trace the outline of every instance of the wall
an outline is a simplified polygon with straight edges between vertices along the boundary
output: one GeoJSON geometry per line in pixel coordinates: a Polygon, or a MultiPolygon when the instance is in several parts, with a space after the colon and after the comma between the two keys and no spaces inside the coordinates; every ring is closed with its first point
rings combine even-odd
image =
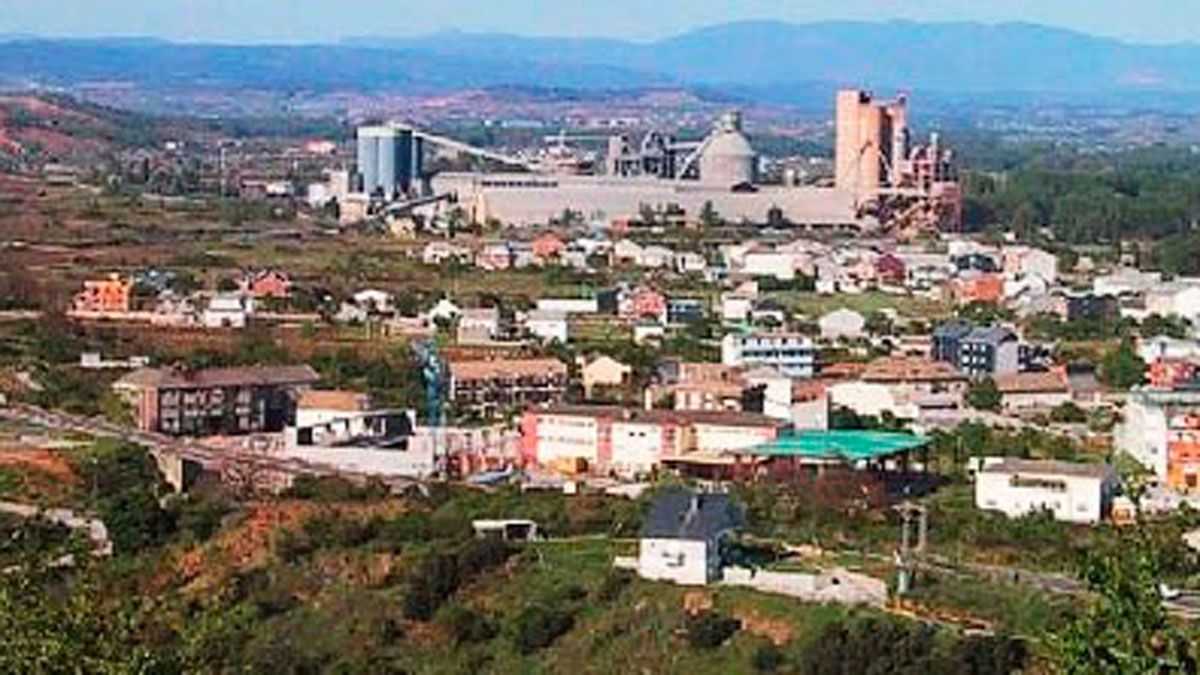
{"type": "Polygon", "coordinates": [[[716,555],[712,556],[714,560],[709,561],[707,542],[672,539],[644,539],[639,542],[638,574],[645,579],[668,581],[684,585],[704,585],[719,575],[719,561],[716,561],[716,555]]]}
{"type": "Polygon", "coordinates": [[[664,443],[663,428],[659,425],[618,422],[612,424],[612,453],[611,466],[620,473],[639,473],[648,472],[658,465],[664,443]]]}
{"type": "Polygon", "coordinates": [[[1022,474],[1023,478],[1042,479],[1060,484],[1061,490],[1048,487],[1012,485],[1014,474],[984,471],[976,474],[975,499],[977,508],[1000,511],[1009,517],[1018,517],[1048,507],[1057,520],[1078,523],[1098,523],[1104,517],[1109,497],[1109,490],[1100,478],[1044,474],[1022,474]]]}

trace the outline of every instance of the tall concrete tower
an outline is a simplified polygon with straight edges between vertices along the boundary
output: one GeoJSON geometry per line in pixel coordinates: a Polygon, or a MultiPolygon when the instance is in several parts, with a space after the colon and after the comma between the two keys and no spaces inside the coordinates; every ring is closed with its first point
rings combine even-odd
{"type": "Polygon", "coordinates": [[[870,198],[881,188],[893,185],[897,182],[899,165],[909,155],[909,135],[907,125],[907,100],[902,96],[887,102],[875,102],[871,94],[860,90],[840,90],[836,98],[835,183],[838,188],[854,192],[857,198],[870,198]]]}

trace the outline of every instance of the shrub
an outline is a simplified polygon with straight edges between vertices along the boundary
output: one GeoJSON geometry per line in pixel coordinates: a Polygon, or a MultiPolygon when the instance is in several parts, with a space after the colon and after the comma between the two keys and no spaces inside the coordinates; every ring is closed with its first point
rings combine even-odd
{"type": "Polygon", "coordinates": [[[566,610],[551,608],[541,605],[531,605],[524,608],[515,618],[512,628],[512,638],[515,646],[520,653],[528,655],[547,647],[574,626],[574,616],[566,610]]]}
{"type": "Polygon", "coordinates": [[[705,649],[713,649],[723,644],[741,628],[741,622],[716,611],[706,611],[689,619],[686,628],[689,643],[694,647],[705,649]]]}
{"type": "Polygon", "coordinates": [[[403,612],[406,618],[421,621],[429,621],[441,605],[456,589],[458,585],[457,565],[454,557],[442,554],[438,554],[426,559],[418,568],[403,598],[403,612]]]}
{"type": "Polygon", "coordinates": [[[769,673],[778,671],[785,663],[786,659],[784,653],[778,647],[771,643],[767,643],[757,648],[753,654],[751,664],[755,672],[764,673],[769,673]]]}
{"type": "Polygon", "coordinates": [[[453,603],[444,607],[438,617],[438,622],[447,632],[456,645],[489,641],[496,636],[496,628],[488,619],[478,612],[461,604],[453,603]]]}

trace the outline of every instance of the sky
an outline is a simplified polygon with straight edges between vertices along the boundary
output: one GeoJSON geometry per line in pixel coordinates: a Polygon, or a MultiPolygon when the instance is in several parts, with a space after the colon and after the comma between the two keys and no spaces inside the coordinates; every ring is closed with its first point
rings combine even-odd
{"type": "Polygon", "coordinates": [[[1193,0],[893,0],[263,0],[0,0],[0,34],[85,37],[110,36],[152,36],[181,41],[241,43],[284,42],[332,42],[348,36],[410,36],[454,29],[470,32],[503,32],[527,35],[599,36],[649,40],[728,21],[770,19],[788,21],[910,19],[924,21],[1028,21],[1145,43],[1200,41],[1200,3],[1193,0]]]}

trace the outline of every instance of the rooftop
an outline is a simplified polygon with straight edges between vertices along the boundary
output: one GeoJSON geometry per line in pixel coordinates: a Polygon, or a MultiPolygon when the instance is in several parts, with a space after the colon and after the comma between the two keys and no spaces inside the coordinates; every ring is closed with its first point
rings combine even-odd
{"type": "Polygon", "coordinates": [[[543,376],[561,376],[567,374],[567,366],[557,359],[544,358],[542,359],[520,359],[461,361],[450,361],[449,368],[451,376],[458,380],[478,380],[543,376]]]}
{"type": "Polygon", "coordinates": [[[1003,393],[1047,393],[1068,391],[1069,383],[1065,374],[1060,371],[1047,371],[1045,372],[1024,372],[998,376],[994,378],[998,389],[1003,393]]]}
{"type": "Polygon", "coordinates": [[[304,409],[329,410],[343,412],[362,412],[371,409],[371,396],[365,393],[345,390],[309,390],[302,393],[298,402],[298,407],[304,409]]]}
{"type": "Polygon", "coordinates": [[[615,406],[591,405],[553,405],[533,411],[539,414],[601,418],[605,418],[623,422],[637,422],[649,424],[685,424],[727,426],[760,427],[767,426],[777,428],[785,426],[780,420],[762,414],[733,411],[681,411],[657,409],[648,410],[615,406]]]}
{"type": "Polygon", "coordinates": [[[783,435],[772,441],[740,452],[752,455],[778,457],[798,457],[814,459],[836,459],[850,461],[881,459],[903,453],[927,445],[928,439],[922,436],[900,433],[858,430],[833,430],[829,431],[799,431],[783,435]]]}
{"type": "Polygon", "coordinates": [[[861,376],[864,381],[884,383],[891,382],[924,381],[954,381],[965,380],[964,376],[948,363],[934,361],[921,357],[894,356],[876,359],[866,366],[861,376]]]}
{"type": "Polygon", "coordinates": [[[743,515],[726,494],[702,494],[679,490],[670,490],[659,494],[655,498],[641,530],[641,538],[709,540],[742,524],[743,515]]]}
{"type": "Polygon", "coordinates": [[[1115,469],[1109,465],[1076,463],[1058,460],[1041,460],[1006,457],[999,461],[985,466],[980,471],[986,473],[1011,473],[1081,477],[1106,478],[1115,475],[1115,469]]]}
{"type": "Polygon", "coordinates": [[[199,388],[249,386],[268,386],[314,384],[320,379],[318,373],[307,365],[294,366],[256,366],[229,368],[216,368],[200,370],[189,370],[181,368],[142,368],[127,374],[114,383],[114,387],[137,388],[199,388]]]}

